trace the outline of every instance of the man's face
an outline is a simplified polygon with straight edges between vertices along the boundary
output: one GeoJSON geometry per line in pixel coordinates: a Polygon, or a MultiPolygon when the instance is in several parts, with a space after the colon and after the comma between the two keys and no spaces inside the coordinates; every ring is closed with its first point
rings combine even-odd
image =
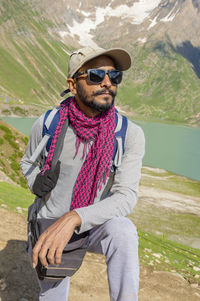
{"type": "MultiPolygon", "coordinates": [[[[82,110],[85,106],[87,110],[90,109],[94,112],[104,112],[110,109],[113,105],[117,90],[117,86],[112,84],[107,73],[104,79],[100,84],[95,84],[89,83],[87,79],[89,75],[85,74],[75,79],[76,83],[76,90],[77,94],[75,95],[77,102],[82,110]]],[[[84,65],[79,71],[80,72],[90,69],[96,69],[113,70],[115,69],[113,61],[109,57],[105,56],[101,56],[94,59],[84,65]]]]}

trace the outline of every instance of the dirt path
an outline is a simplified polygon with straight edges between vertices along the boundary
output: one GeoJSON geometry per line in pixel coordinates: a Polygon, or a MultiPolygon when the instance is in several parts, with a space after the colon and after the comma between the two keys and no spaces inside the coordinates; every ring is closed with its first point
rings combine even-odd
{"type": "Polygon", "coordinates": [[[161,208],[170,209],[174,212],[190,214],[192,214],[200,216],[200,197],[193,197],[174,192],[172,192],[164,190],[158,188],[148,187],[140,185],[139,193],[139,197],[145,201],[145,204],[153,205],[153,206],[161,208]]]}
{"type": "MultiPolygon", "coordinates": [[[[34,272],[30,266],[28,257],[25,251],[26,229],[26,219],[20,215],[0,208],[0,218],[1,222],[0,227],[0,301],[37,301],[39,289],[34,272]]],[[[171,273],[153,271],[153,269],[141,267],[139,301],[155,301],[159,300],[164,301],[195,301],[200,300],[200,289],[192,287],[179,275],[171,273]]],[[[105,260],[103,256],[88,253],[81,268],[71,279],[71,287],[69,301],[109,301],[108,289],[105,260]]]]}

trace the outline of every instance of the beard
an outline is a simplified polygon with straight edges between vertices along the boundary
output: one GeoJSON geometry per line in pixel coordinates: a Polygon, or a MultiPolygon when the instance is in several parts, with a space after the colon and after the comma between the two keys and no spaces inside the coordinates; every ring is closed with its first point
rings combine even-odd
{"type": "Polygon", "coordinates": [[[105,88],[96,92],[92,94],[92,98],[90,101],[86,92],[77,80],[77,94],[81,102],[86,106],[100,113],[104,113],[105,112],[112,108],[116,94],[116,93],[109,89],[105,89],[105,88]],[[112,96],[112,100],[113,101],[109,102],[109,97],[105,96],[104,98],[105,102],[104,104],[98,102],[95,97],[104,93],[108,93],[112,96]]]}

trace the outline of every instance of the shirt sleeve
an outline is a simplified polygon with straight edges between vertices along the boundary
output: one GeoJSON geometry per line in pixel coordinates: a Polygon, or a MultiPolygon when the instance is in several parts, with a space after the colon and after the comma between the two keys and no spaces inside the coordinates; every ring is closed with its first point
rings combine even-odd
{"type": "Polygon", "coordinates": [[[81,226],[76,231],[77,233],[81,233],[101,224],[114,217],[126,216],[131,213],[133,209],[137,202],[138,196],[138,188],[141,175],[142,159],[144,155],[145,145],[145,141],[144,134],[141,128],[130,121],[129,121],[126,135],[125,146],[125,151],[123,155],[121,165],[117,169],[114,177],[114,181],[110,191],[109,196],[102,200],[90,206],[75,209],[81,218],[82,222],[81,226]]]}
{"type": "Polygon", "coordinates": [[[34,182],[37,175],[40,171],[41,164],[43,156],[43,154],[40,154],[37,160],[33,163],[30,159],[36,149],[38,145],[42,139],[42,128],[43,120],[44,116],[42,115],[41,117],[37,119],[33,125],[26,149],[24,155],[21,160],[20,164],[23,174],[25,177],[27,181],[30,190],[32,191],[32,187],[34,182]]]}

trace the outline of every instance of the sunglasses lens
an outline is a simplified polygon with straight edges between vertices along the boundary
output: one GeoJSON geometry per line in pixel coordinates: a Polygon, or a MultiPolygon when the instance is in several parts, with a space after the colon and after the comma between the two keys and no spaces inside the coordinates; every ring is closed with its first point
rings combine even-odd
{"type": "Polygon", "coordinates": [[[109,72],[109,77],[111,81],[114,85],[117,85],[121,83],[122,79],[122,77],[123,73],[121,71],[113,70],[109,72]]]}
{"type": "Polygon", "coordinates": [[[102,82],[105,76],[105,71],[103,70],[97,69],[94,69],[90,70],[90,71],[88,75],[89,79],[92,83],[94,83],[98,84],[102,82]]]}
{"type": "Polygon", "coordinates": [[[104,79],[107,72],[111,81],[113,85],[118,85],[122,80],[122,75],[123,75],[122,71],[113,70],[105,71],[107,70],[97,69],[90,69],[88,73],[88,78],[90,82],[96,84],[100,84],[104,79]]]}

